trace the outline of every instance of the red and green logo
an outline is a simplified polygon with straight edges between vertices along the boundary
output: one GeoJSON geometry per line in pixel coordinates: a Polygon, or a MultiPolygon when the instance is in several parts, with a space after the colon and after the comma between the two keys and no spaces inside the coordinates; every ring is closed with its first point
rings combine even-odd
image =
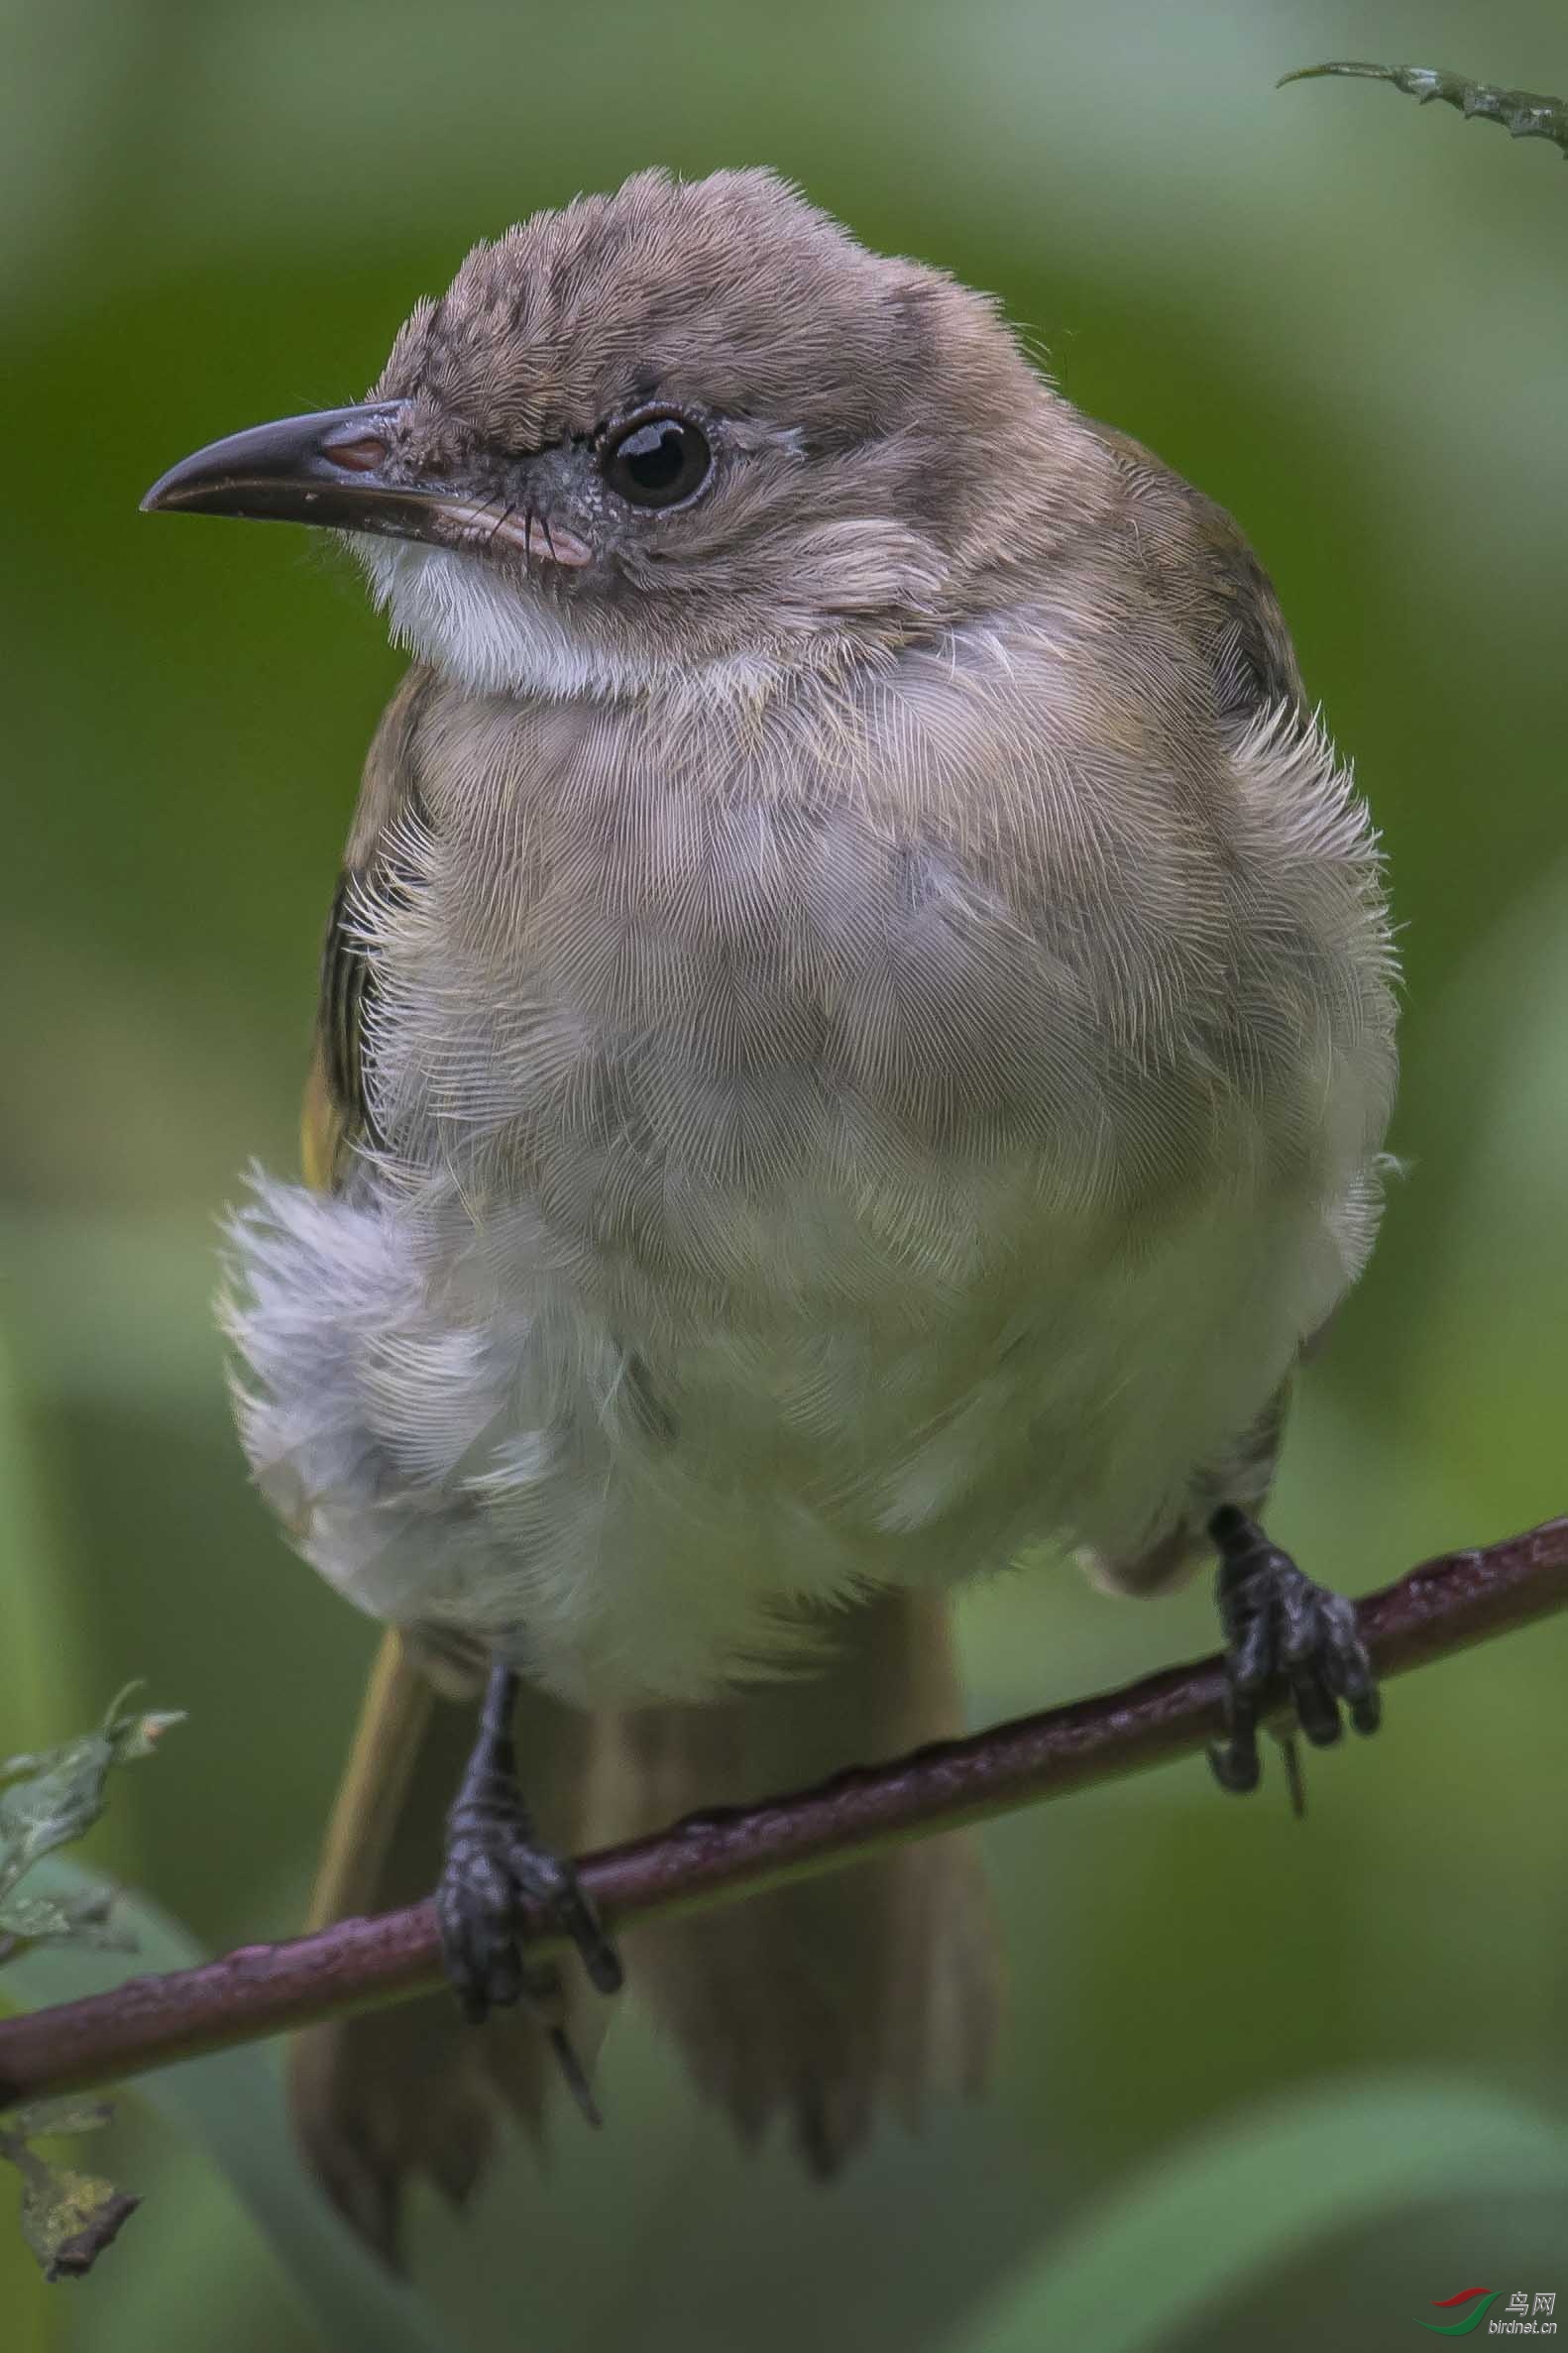
{"type": "Polygon", "coordinates": [[[1444,2323],[1418,2322],[1422,2327],[1432,2332],[1455,2336],[1469,2333],[1477,2328],[1502,2292],[1489,2292],[1479,2288],[1472,2288],[1442,2299],[1434,2299],[1432,2307],[1448,2310],[1465,2307],[1458,2317],[1444,2323]]]}

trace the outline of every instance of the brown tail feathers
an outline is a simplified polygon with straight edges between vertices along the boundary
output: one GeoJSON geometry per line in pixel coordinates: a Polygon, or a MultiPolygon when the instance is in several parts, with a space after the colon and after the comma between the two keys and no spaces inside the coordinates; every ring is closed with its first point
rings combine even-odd
{"type": "MultiPolygon", "coordinates": [[[[879,2105],[915,2124],[927,2091],[972,2091],[982,2080],[998,2009],[996,1952],[985,1886],[970,1843],[961,1832],[916,1844],[838,1874],[774,1890],[726,1910],[638,1930],[626,1955],[629,1985],[677,2040],[701,2093],[724,2108],[748,2143],[782,2117],[813,2172],[831,2174],[864,2135],[879,2105]]],[[[658,1828],[695,1809],[746,1802],[956,1733],[961,1724],[945,1602],[933,1595],[883,1598],[833,1622],[834,1653],[812,1679],[757,1687],[724,1702],[593,1717],[531,1692],[517,1712],[518,1772],[545,1841],[568,1853],[658,1828]]],[[[460,2202],[479,2179],[504,2108],[537,2136],[555,2086],[553,2055],[523,2016],[467,2028],[445,1995],[307,2030],[294,2043],[290,2091],[301,2147],[332,2198],[389,2260],[396,2260],[401,2183],[419,2170],[460,2202]]],[[[474,1732],[473,1713],[437,1699],[399,1636],[385,1636],[325,1847],[312,1923],[415,1900],[436,1878],[443,1822],[474,1732]]],[[[572,2042],[588,2062],[610,2008],[570,1968],[572,2042]]]]}

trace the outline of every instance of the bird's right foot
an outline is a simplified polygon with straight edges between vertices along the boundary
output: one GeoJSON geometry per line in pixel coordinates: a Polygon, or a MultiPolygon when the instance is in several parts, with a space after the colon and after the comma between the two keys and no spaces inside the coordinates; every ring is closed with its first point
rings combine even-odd
{"type": "Polygon", "coordinates": [[[493,2009],[526,2004],[552,2044],[574,2097],[592,2122],[599,2121],[583,2069],[566,2034],[564,1984],[554,1960],[529,1958],[523,1924],[541,1916],[575,1944],[591,1981],[603,1994],[615,1993],[623,1981],[620,1961],[572,1865],[537,1841],[515,1774],[509,1725],[517,1682],[510,1670],[496,1669],[491,1679],[478,1739],[448,1821],[445,1857],[434,1898],[448,1979],[469,2022],[481,2025],[493,2009]]]}

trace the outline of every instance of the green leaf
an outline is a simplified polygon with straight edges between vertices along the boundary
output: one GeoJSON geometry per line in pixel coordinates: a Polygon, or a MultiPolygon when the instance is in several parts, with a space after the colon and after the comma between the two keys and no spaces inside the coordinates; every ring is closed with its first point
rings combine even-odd
{"type": "Polygon", "coordinates": [[[41,1915],[35,1896],[21,1904],[9,1899],[15,1884],[42,1856],[81,1838],[102,1813],[107,1775],[116,1764],[150,1754],[165,1731],[181,1720],[179,1714],[127,1711],[132,1685],[116,1697],[98,1730],[41,1753],[13,1757],[0,1764],[0,1780],[12,1784],[0,1790],[0,1931],[20,1938],[67,1936],[103,1923],[104,1908],[57,1906],[41,1915]]]}
{"type": "Polygon", "coordinates": [[[140,2201],[102,2179],[65,2168],[56,2169],[30,2153],[30,2161],[24,2166],[21,2222],[24,2237],[51,2283],[85,2274],[117,2235],[140,2201]]]}
{"type": "MultiPolygon", "coordinates": [[[[115,1891],[107,1887],[87,1894],[78,1901],[60,1902],[31,1892],[13,1893],[0,1902],[0,1926],[16,1943],[78,1943],[102,1950],[126,1952],[135,1951],[134,1939],[125,1927],[109,1918],[115,1891]]],[[[10,1958],[8,1950],[0,1950],[0,1966],[10,1958]]]]}
{"type": "MultiPolygon", "coordinates": [[[[114,1890],[94,1882],[53,1894],[33,1888],[18,1894],[17,1882],[55,1849],[81,1837],[101,1815],[108,1772],[120,1762],[149,1754],[176,1715],[128,1711],[132,1687],[118,1694],[97,1731],[43,1752],[13,1756],[0,1766],[0,1961],[14,1968],[22,1949],[63,1945],[134,1951],[134,1939],[108,1922],[114,1890]]],[[[100,2178],[53,2165],[29,2144],[36,2134],[96,2130],[111,2117],[108,2104],[78,2098],[36,2102],[0,2123],[0,2155],[22,2175],[21,2223],[24,2237],[51,2282],[87,2272],[140,2202],[100,2178]]]]}
{"type": "Polygon", "coordinates": [[[1445,69],[1410,65],[1391,65],[1355,60],[1333,60],[1286,73],[1277,86],[1307,79],[1331,76],[1349,76],[1384,80],[1426,105],[1434,100],[1452,106],[1467,118],[1498,122],[1515,138],[1543,138],[1568,153],[1568,102],[1558,97],[1473,81],[1445,69]]]}
{"type": "Polygon", "coordinates": [[[1220,2130],[1177,2145],[1088,2213],[963,2327],[950,2353],[1038,2353],[1045,2344],[1093,2345],[1096,2353],[1146,2353],[1220,2310],[1260,2275],[1333,2232],[1429,2199],[1568,2192],[1568,2125],[1466,2079],[1413,2074],[1358,2078],[1248,2112],[1220,2130]]]}
{"type": "MultiPolygon", "coordinates": [[[[453,2324],[370,2255],[305,2173],[292,2146],[276,2051],[249,2046],[178,2064],[135,2079],[136,2095],[205,2150],[280,2259],[287,2278],[333,2353],[465,2353],[453,2324]]],[[[31,2009],[110,1989],[132,1971],[110,1957],[71,1944],[33,1947],[6,1966],[1,1984],[6,2001],[31,2009]]],[[[135,1974],[193,1966],[208,1958],[183,1928],[144,1895],[127,1889],[116,1895],[116,1910],[136,1936],[135,1974]]],[[[71,1858],[56,1854],[38,1866],[46,1895],[67,1906],[104,1893],[104,1882],[71,1858]]]]}

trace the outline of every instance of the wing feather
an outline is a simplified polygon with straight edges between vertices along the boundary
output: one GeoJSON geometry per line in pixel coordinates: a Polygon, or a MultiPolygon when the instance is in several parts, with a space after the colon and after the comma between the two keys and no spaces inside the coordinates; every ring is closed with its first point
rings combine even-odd
{"type": "Polygon", "coordinates": [[[332,1191],[341,1185],[357,1145],[378,1140],[366,1083],[363,1045],[377,984],[374,960],[356,914],[363,901],[407,887],[396,846],[402,827],[424,816],[418,778],[418,730],[435,674],[417,664],[406,675],[383,717],[367,756],[359,802],[329,915],[322,953],[315,1041],[302,1109],[301,1158],[306,1181],[316,1189],[332,1191]]]}

